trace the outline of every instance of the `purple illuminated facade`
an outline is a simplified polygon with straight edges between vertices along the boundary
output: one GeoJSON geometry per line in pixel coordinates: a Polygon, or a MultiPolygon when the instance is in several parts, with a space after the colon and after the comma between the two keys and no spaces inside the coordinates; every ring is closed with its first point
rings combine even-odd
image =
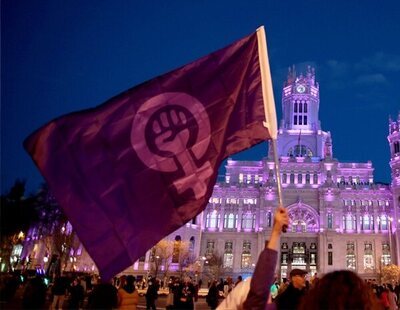
{"type": "MultiPolygon", "coordinates": [[[[283,87],[282,96],[282,112],[283,118],[280,123],[278,138],[278,151],[281,164],[281,176],[285,206],[289,211],[291,222],[288,232],[281,238],[280,262],[277,272],[283,279],[293,267],[306,269],[312,274],[317,272],[322,274],[337,269],[352,269],[365,278],[377,278],[382,266],[391,263],[399,264],[399,227],[400,175],[400,117],[395,121],[390,121],[389,140],[391,152],[392,185],[374,184],[372,163],[341,163],[334,157],[330,132],[323,131],[319,119],[319,86],[315,79],[315,71],[309,67],[306,74],[297,76],[294,68],[289,70],[288,78],[283,87]]],[[[274,210],[277,205],[277,189],[275,181],[273,157],[270,151],[267,157],[259,161],[227,161],[225,181],[216,185],[208,206],[202,218],[201,255],[217,250],[224,258],[226,270],[234,275],[251,273],[252,267],[261,251],[270,232],[274,210]]]]}
{"type": "MultiPolygon", "coordinates": [[[[289,211],[291,221],[288,232],[281,237],[280,259],[276,272],[282,279],[294,268],[306,269],[312,274],[316,273],[322,274],[339,269],[352,269],[364,278],[378,279],[382,266],[392,263],[399,264],[400,210],[400,113],[397,120],[389,120],[390,167],[392,174],[392,183],[388,185],[374,183],[372,163],[341,163],[334,157],[332,137],[329,131],[323,131],[319,119],[319,86],[315,79],[315,71],[309,67],[306,74],[297,76],[294,67],[290,71],[282,89],[282,119],[280,123],[278,137],[278,151],[281,164],[281,176],[285,206],[289,211]]],[[[206,210],[166,239],[188,241],[192,245],[191,250],[201,268],[207,268],[207,259],[213,253],[218,253],[223,259],[225,276],[251,275],[258,257],[271,230],[274,211],[277,206],[277,189],[275,181],[273,156],[271,152],[258,161],[227,161],[225,180],[216,184],[206,210]]],[[[46,268],[45,256],[50,252],[34,233],[34,228],[28,233],[22,257],[31,255],[36,265],[46,268]]],[[[90,258],[77,240],[67,269],[83,271],[97,271],[90,258]]],[[[149,250],[146,255],[125,272],[147,276],[151,271],[152,254],[149,250]]],[[[179,269],[176,264],[171,264],[171,271],[179,269]]]]}

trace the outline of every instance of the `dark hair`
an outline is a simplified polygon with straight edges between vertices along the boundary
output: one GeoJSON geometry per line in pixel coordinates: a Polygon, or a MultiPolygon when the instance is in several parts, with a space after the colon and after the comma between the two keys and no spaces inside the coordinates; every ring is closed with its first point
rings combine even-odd
{"type": "Polygon", "coordinates": [[[311,289],[301,302],[300,309],[305,310],[317,310],[321,309],[334,310],[359,309],[368,310],[377,309],[381,309],[375,296],[369,286],[364,283],[364,281],[353,272],[346,270],[339,270],[327,274],[316,283],[315,287],[311,289]]]}
{"type": "Polygon", "coordinates": [[[131,293],[135,291],[135,287],[134,283],[135,281],[135,277],[131,275],[128,275],[126,278],[126,282],[123,288],[126,292],[131,293]]]}

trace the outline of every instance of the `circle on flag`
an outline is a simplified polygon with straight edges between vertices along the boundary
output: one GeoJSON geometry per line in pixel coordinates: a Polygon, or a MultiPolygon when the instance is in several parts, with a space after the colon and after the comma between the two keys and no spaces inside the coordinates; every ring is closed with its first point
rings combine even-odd
{"type": "Polygon", "coordinates": [[[185,93],[177,92],[167,92],[155,96],[146,101],[139,109],[134,118],[131,131],[131,144],[141,161],[148,167],[155,170],[166,172],[173,172],[179,169],[177,162],[183,167],[189,165],[193,168],[190,169],[184,168],[185,174],[190,170],[193,171],[197,169],[195,161],[200,159],[204,155],[208,148],[210,141],[210,121],[207,113],[200,101],[193,97],[185,93]]]}

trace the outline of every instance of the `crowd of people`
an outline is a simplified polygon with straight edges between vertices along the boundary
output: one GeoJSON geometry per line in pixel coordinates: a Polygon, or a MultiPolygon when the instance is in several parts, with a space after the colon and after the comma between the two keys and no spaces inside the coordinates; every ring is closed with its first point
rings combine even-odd
{"type": "MultiPolygon", "coordinates": [[[[340,270],[329,273],[320,278],[315,274],[309,279],[307,271],[300,269],[292,269],[287,279],[279,283],[274,273],[277,261],[282,229],[289,221],[286,209],[279,207],[274,217],[274,223],[270,238],[258,259],[253,276],[244,281],[240,275],[235,281],[231,278],[209,281],[207,294],[205,300],[210,309],[226,310],[231,309],[275,309],[279,310],[292,309],[308,310],[327,309],[363,309],[367,310],[374,309],[397,310],[400,304],[400,284],[394,285],[379,285],[374,282],[362,280],[356,273],[348,270],[340,270]]],[[[167,283],[151,277],[138,281],[131,275],[114,278],[112,282],[103,283],[95,276],[74,276],[60,275],[55,277],[48,286],[44,277],[38,275],[28,278],[21,275],[3,274],[0,279],[1,302],[4,309],[11,305],[14,296],[19,289],[22,301],[18,308],[29,309],[96,309],[136,309],[139,302],[139,294],[138,289],[145,290],[146,309],[155,309],[160,287],[168,288],[168,294],[166,300],[166,309],[194,309],[202,282],[195,283],[189,276],[182,279],[173,278],[167,283]]]]}

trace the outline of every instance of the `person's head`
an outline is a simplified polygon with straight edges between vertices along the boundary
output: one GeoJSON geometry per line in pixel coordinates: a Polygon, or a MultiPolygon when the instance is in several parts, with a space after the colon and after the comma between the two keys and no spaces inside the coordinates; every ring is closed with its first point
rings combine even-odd
{"type": "Polygon", "coordinates": [[[307,271],[306,270],[298,269],[292,269],[290,273],[290,279],[293,286],[297,289],[303,289],[306,285],[306,280],[305,276],[307,275],[307,271]]]}
{"type": "Polygon", "coordinates": [[[343,270],[339,271],[335,271],[327,274],[323,277],[318,282],[308,293],[303,300],[300,306],[300,309],[305,310],[311,310],[324,309],[331,310],[360,309],[368,310],[371,309],[379,309],[376,298],[370,288],[366,285],[362,279],[358,277],[355,273],[347,270],[343,270]]]}
{"type": "Polygon", "coordinates": [[[135,281],[135,277],[131,275],[128,275],[126,278],[126,284],[132,286],[133,286],[135,281]]]}

